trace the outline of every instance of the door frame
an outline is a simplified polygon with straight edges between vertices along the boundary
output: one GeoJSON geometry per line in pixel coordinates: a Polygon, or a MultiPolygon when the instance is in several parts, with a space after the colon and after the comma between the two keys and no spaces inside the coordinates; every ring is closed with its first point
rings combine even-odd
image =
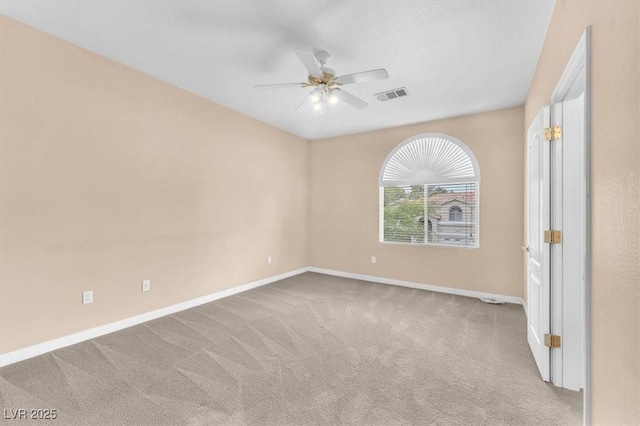
{"type": "MultiPolygon", "coordinates": [[[[584,254],[584,276],[582,292],[582,351],[584,355],[583,390],[583,421],[585,425],[591,424],[591,378],[590,374],[591,360],[591,290],[591,271],[590,267],[591,251],[591,195],[590,174],[591,128],[591,71],[590,67],[591,59],[591,27],[587,27],[584,32],[570,59],[551,96],[551,103],[552,111],[551,115],[552,125],[555,125],[554,120],[561,118],[561,112],[554,111],[554,106],[563,102],[567,97],[571,95],[570,91],[583,72],[585,76],[579,83],[583,88],[585,109],[584,148],[583,154],[584,174],[581,186],[584,190],[585,211],[584,220],[584,254]]],[[[563,311],[563,300],[558,295],[562,295],[562,278],[554,282],[557,287],[551,291],[551,323],[552,331],[562,329],[563,311]]],[[[556,376],[562,372],[558,367],[562,361],[552,354],[550,375],[552,383],[562,380],[556,376]]],[[[557,262],[552,262],[552,276],[557,276],[558,271],[554,271],[558,266],[562,267],[561,253],[553,256],[557,262]]],[[[563,212],[552,211],[552,217],[563,212]]]]}

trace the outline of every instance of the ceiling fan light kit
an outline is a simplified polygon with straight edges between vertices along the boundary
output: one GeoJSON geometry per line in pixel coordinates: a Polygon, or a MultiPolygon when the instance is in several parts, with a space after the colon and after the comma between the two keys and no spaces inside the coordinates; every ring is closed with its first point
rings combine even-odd
{"type": "Polygon", "coordinates": [[[314,110],[322,113],[327,105],[335,104],[340,100],[357,109],[363,109],[367,107],[368,103],[354,95],[338,87],[344,85],[385,79],[389,77],[388,72],[384,69],[376,69],[337,77],[334,70],[324,66],[331,55],[325,51],[318,51],[314,54],[310,49],[297,49],[293,51],[308,71],[307,82],[259,85],[253,87],[259,88],[294,87],[316,87],[296,109],[299,110],[310,100],[314,110]]]}
{"type": "Polygon", "coordinates": [[[310,99],[313,103],[313,109],[323,114],[324,108],[328,105],[335,105],[338,101],[338,96],[336,95],[336,91],[341,89],[336,88],[332,88],[326,85],[319,85],[310,95],[310,99]]]}

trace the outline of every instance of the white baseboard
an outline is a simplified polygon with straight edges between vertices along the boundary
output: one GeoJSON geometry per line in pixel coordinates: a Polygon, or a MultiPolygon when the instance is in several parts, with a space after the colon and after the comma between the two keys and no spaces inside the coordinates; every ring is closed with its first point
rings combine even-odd
{"type": "Polygon", "coordinates": [[[158,318],[207,303],[306,272],[312,272],[383,284],[400,286],[443,293],[476,298],[490,298],[509,303],[518,304],[526,306],[522,298],[475,291],[417,283],[406,281],[321,268],[313,267],[304,267],[278,275],[270,277],[176,304],[122,320],[100,326],[31,346],[4,354],[0,354],[0,367],[8,365],[52,351],[95,338],[158,318]]]}
{"type": "Polygon", "coordinates": [[[249,283],[169,306],[139,315],[93,328],[31,346],[4,354],[0,354],[0,367],[8,365],[52,351],[98,337],[155,319],[207,303],[293,276],[309,271],[306,267],[249,283]]]}
{"type": "Polygon", "coordinates": [[[425,284],[367,275],[314,267],[309,267],[307,271],[324,274],[378,283],[431,291],[468,297],[477,298],[488,298],[507,303],[518,304],[524,306],[524,302],[521,298],[490,293],[468,290],[425,284]]]}

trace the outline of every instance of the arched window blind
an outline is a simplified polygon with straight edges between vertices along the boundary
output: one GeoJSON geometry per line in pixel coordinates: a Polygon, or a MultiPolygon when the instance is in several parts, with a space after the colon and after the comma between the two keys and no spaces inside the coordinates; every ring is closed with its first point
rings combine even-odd
{"type": "Polygon", "coordinates": [[[440,245],[478,247],[478,197],[480,174],[478,163],[470,149],[462,142],[450,136],[442,134],[423,134],[411,138],[398,145],[387,157],[382,166],[379,177],[380,197],[380,242],[404,243],[420,245],[440,245]]]}

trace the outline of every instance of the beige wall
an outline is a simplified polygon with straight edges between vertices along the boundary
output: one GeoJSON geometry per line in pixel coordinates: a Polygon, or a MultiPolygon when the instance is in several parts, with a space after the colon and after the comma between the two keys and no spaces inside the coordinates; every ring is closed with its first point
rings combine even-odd
{"type": "Polygon", "coordinates": [[[594,424],[640,424],[640,219],[640,93],[640,1],[563,1],[559,0],[556,4],[526,106],[526,124],[530,123],[541,106],[548,103],[552,92],[586,26],[592,25],[592,126],[591,169],[592,203],[591,305],[592,309],[592,416],[594,424]],[[611,206],[617,206],[615,215],[611,215],[611,206]]]}
{"type": "Polygon", "coordinates": [[[523,297],[522,276],[524,131],[542,104],[546,103],[585,26],[592,25],[592,228],[592,342],[593,418],[595,424],[640,424],[640,221],[640,136],[639,87],[640,1],[557,1],[525,110],[518,108],[333,139],[308,143],[227,109],[3,17],[0,21],[0,121],[1,162],[0,353],[6,352],[307,265],[523,297]],[[463,140],[474,152],[482,168],[480,250],[378,244],[378,171],[388,151],[406,138],[422,132],[444,132],[463,140]],[[80,305],[82,290],[95,290],[95,304],[80,305]],[[152,279],[152,292],[141,294],[140,280],[152,279]],[[622,198],[626,203],[613,219],[608,213],[622,198]],[[274,264],[266,265],[265,256],[274,255],[274,264]],[[370,264],[370,255],[378,256],[378,264],[370,264]]]}
{"type": "Polygon", "coordinates": [[[3,353],[301,267],[307,266],[308,142],[9,19],[1,17],[1,199],[0,352],[3,353]],[[81,291],[91,289],[96,293],[93,305],[81,305],[81,291]],[[152,292],[142,294],[140,287],[142,279],[152,280],[152,292]],[[266,256],[273,256],[274,264],[267,265],[266,256]]]}
{"type": "Polygon", "coordinates": [[[523,263],[521,252],[523,241],[523,173],[524,139],[522,130],[524,119],[522,107],[337,138],[311,142],[311,179],[310,202],[311,207],[310,254],[311,266],[436,285],[522,297],[522,280],[523,263]],[[378,177],[382,163],[393,148],[409,137],[426,132],[444,133],[456,137],[470,147],[478,160],[482,176],[480,187],[480,249],[433,247],[421,247],[379,243],[379,207],[378,177]],[[377,257],[376,265],[369,262],[372,255],[377,257]]]}

